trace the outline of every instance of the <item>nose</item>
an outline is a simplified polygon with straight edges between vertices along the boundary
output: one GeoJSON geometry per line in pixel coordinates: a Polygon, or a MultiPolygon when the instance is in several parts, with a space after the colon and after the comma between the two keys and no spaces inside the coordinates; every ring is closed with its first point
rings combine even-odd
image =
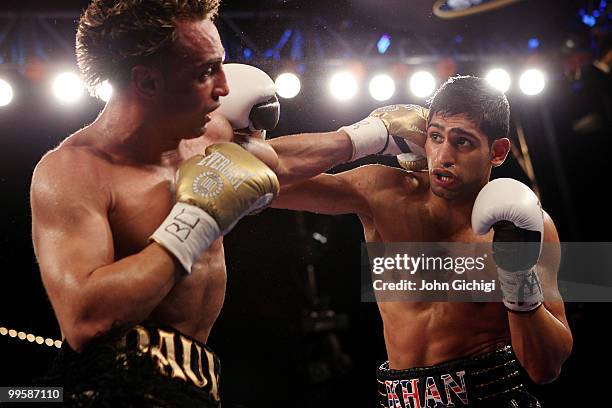
{"type": "Polygon", "coordinates": [[[227,96],[229,92],[229,87],[225,73],[222,67],[218,73],[215,78],[215,82],[213,90],[213,97],[216,101],[220,96],[227,96]]]}
{"type": "Polygon", "coordinates": [[[452,168],[455,164],[455,159],[454,150],[452,144],[447,140],[440,144],[437,152],[438,160],[439,165],[445,168],[452,168]]]}

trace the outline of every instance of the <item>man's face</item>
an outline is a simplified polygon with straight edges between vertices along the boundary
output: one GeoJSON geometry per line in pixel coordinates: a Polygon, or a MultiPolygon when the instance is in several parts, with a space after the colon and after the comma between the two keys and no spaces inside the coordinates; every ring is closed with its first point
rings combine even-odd
{"type": "Polygon", "coordinates": [[[488,143],[487,136],[464,114],[449,116],[445,116],[435,113],[428,125],[425,148],[428,160],[430,187],[433,193],[440,197],[451,200],[465,198],[477,193],[489,179],[492,163],[492,151],[488,143]]]}
{"type": "Polygon", "coordinates": [[[229,90],[222,64],[225,53],[216,28],[210,20],[178,21],[177,26],[177,37],[174,44],[172,54],[168,61],[164,61],[164,87],[160,95],[160,102],[165,121],[172,133],[182,138],[193,138],[202,135],[210,118],[209,114],[219,106],[219,97],[227,95],[229,90]]]}

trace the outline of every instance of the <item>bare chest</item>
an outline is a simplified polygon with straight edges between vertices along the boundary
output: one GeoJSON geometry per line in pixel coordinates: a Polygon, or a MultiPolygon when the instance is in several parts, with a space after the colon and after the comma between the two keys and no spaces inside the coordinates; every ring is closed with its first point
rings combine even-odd
{"type": "MultiPolygon", "coordinates": [[[[109,215],[114,244],[115,260],[137,253],[149,244],[148,239],[165,218],[175,203],[173,179],[174,169],[159,168],[153,169],[137,169],[125,166],[116,169],[112,176],[113,207],[109,215]]],[[[219,313],[224,300],[226,280],[226,273],[222,240],[218,240],[206,251],[194,265],[190,274],[180,280],[154,311],[151,318],[173,326],[187,334],[204,341],[219,313]]]]}
{"type": "MultiPolygon", "coordinates": [[[[385,329],[385,338],[389,359],[396,368],[404,368],[419,365],[428,365],[465,355],[476,354],[493,349],[509,340],[506,311],[501,303],[406,301],[378,302],[385,329]]],[[[433,217],[426,204],[417,197],[402,197],[401,191],[390,190],[389,195],[378,198],[372,209],[372,217],[363,223],[368,242],[411,242],[405,248],[419,248],[418,254],[430,247],[433,252],[426,256],[458,257],[463,256],[484,256],[492,260],[491,250],[492,232],[482,236],[475,234],[469,225],[458,230],[433,217]],[[444,247],[441,254],[439,248],[416,243],[452,242],[458,245],[444,247]],[[467,255],[461,251],[471,251],[467,255]]],[[[496,269],[493,262],[485,262],[485,267],[478,277],[496,278],[496,269]]]]}

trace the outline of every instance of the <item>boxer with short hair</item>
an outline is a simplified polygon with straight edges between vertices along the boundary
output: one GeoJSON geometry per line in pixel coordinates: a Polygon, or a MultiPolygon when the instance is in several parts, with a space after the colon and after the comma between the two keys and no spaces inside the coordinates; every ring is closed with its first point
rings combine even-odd
{"type": "MultiPolygon", "coordinates": [[[[292,140],[301,146],[276,153],[267,143],[254,137],[277,125],[279,108],[272,79],[256,68],[232,65],[226,74],[223,64],[225,53],[213,21],[219,0],[93,0],[80,18],[77,31],[77,62],[90,90],[107,79],[113,87],[113,95],[94,122],[71,135],[41,159],[34,172],[31,187],[32,228],[33,242],[43,281],[65,340],[60,355],[48,376],[48,381],[64,387],[64,402],[70,406],[219,406],[219,360],[205,344],[224,301],[226,279],[223,238],[242,216],[265,208],[278,193],[279,184],[307,179],[348,158],[353,146],[343,131],[297,136],[292,140]],[[240,133],[239,145],[234,142],[234,131],[240,133]]],[[[360,154],[377,153],[390,137],[385,131],[372,146],[363,147],[360,154]]],[[[401,116],[390,120],[400,131],[409,124],[401,116]]]]}
{"type": "MultiPolygon", "coordinates": [[[[488,85],[485,80],[474,77],[454,77],[444,83],[432,98],[427,120],[422,129],[426,134],[425,150],[429,171],[409,171],[377,165],[364,166],[334,175],[324,174],[307,181],[283,187],[273,207],[327,214],[358,214],[367,242],[462,242],[493,243],[495,261],[503,303],[403,302],[378,302],[383,322],[388,361],[378,368],[380,407],[398,408],[433,407],[539,407],[539,402],[527,392],[520,373],[526,372],[535,383],[545,383],[556,379],[572,348],[572,336],[566,319],[563,302],[544,300],[543,289],[557,293],[556,274],[560,260],[559,240],[553,220],[541,209],[537,196],[524,184],[510,179],[489,180],[492,168],[502,165],[510,149],[509,130],[509,105],[505,96],[488,85]],[[507,242],[525,242],[523,253],[507,242]],[[534,283],[527,292],[521,284],[526,280],[534,283]],[[537,276],[549,276],[541,282],[537,276]]],[[[358,138],[380,125],[378,117],[365,120],[366,125],[343,128],[351,138],[358,138]]]]}

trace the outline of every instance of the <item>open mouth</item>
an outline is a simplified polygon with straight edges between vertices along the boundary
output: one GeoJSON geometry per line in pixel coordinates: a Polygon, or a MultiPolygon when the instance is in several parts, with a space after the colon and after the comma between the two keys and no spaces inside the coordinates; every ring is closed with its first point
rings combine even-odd
{"type": "Polygon", "coordinates": [[[452,173],[448,171],[439,169],[435,169],[431,172],[434,178],[439,184],[446,185],[452,184],[456,179],[456,176],[452,173]]]}

